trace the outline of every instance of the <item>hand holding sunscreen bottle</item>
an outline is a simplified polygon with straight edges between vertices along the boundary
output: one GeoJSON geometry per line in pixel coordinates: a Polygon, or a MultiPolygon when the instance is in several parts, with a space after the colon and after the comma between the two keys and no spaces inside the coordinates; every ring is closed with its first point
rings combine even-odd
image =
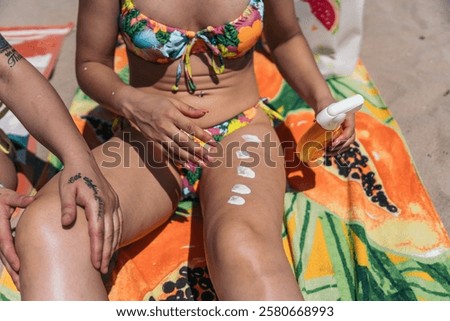
{"type": "Polygon", "coordinates": [[[362,107],[364,100],[361,95],[358,94],[342,100],[338,102],[331,104],[317,114],[314,124],[300,139],[297,145],[297,155],[301,161],[307,164],[310,164],[324,155],[326,149],[331,143],[333,139],[342,133],[342,129],[341,125],[348,114],[357,112],[362,107]]]}

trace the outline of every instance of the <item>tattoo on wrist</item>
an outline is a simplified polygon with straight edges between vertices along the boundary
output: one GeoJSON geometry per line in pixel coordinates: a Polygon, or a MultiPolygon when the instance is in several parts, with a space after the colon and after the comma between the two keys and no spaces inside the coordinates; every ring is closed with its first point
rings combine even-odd
{"type": "Polygon", "coordinates": [[[1,34],[0,36],[0,54],[4,54],[7,58],[7,62],[10,67],[10,68],[14,67],[17,62],[23,58],[6,40],[1,34]]]}
{"type": "Polygon", "coordinates": [[[83,178],[84,183],[93,191],[94,197],[98,204],[98,209],[97,218],[98,220],[104,217],[104,211],[105,203],[103,199],[103,198],[98,195],[98,188],[94,183],[89,177],[85,176],[82,177],[81,173],[77,173],[77,174],[69,178],[68,183],[72,184],[79,180],[79,179],[83,178]]]}

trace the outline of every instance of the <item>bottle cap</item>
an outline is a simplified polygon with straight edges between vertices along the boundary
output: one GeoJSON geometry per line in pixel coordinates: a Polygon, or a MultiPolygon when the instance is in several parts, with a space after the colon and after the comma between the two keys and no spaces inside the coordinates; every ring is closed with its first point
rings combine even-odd
{"type": "Polygon", "coordinates": [[[339,127],[344,120],[347,114],[356,112],[361,108],[364,102],[364,98],[358,94],[342,100],[338,102],[331,104],[317,114],[316,118],[316,122],[323,128],[327,130],[334,130],[339,127]]]}

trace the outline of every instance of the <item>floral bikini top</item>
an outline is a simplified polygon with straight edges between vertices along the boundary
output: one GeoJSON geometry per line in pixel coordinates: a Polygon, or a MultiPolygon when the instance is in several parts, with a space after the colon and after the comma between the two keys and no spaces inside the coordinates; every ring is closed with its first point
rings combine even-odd
{"type": "Polygon", "coordinates": [[[185,30],[168,26],[153,20],[143,14],[135,8],[133,0],[122,0],[123,2],[119,19],[119,27],[123,38],[129,50],[145,60],[157,63],[168,63],[181,58],[177,70],[176,81],[172,88],[173,91],[177,91],[183,68],[189,93],[193,93],[196,89],[192,76],[190,61],[190,53],[209,52],[211,59],[211,65],[217,75],[224,71],[224,58],[238,58],[250,51],[256,44],[262,32],[264,9],[263,0],[250,0],[244,11],[237,19],[220,26],[209,26],[197,32],[185,30]]]}

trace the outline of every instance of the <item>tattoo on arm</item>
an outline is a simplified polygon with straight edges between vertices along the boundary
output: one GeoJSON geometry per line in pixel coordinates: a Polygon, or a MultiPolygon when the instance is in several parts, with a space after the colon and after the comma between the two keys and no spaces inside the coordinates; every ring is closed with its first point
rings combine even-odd
{"type": "Polygon", "coordinates": [[[17,62],[23,58],[6,40],[1,34],[0,36],[0,55],[5,55],[7,58],[7,62],[10,67],[10,68],[14,67],[17,62]]]}
{"type": "MultiPolygon", "coordinates": [[[[98,204],[98,209],[97,218],[100,219],[104,217],[104,209],[105,203],[103,199],[98,194],[98,187],[93,183],[92,179],[89,178],[85,176],[84,175],[83,179],[85,183],[94,193],[94,197],[98,204]]],[[[68,183],[71,184],[75,183],[78,180],[82,178],[81,173],[79,173],[69,178],[68,183]]]]}

